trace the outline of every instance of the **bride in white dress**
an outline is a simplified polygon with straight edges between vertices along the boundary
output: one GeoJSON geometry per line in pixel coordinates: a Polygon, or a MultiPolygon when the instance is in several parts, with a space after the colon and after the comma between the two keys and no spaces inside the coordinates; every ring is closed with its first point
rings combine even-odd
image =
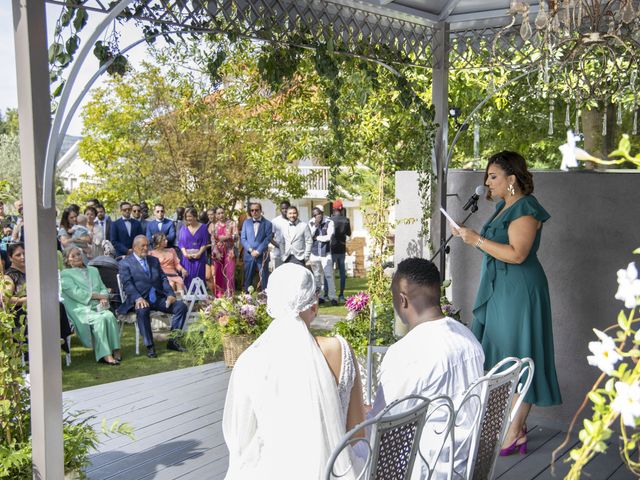
{"type": "MultiPolygon", "coordinates": [[[[285,264],[275,269],[269,278],[267,289],[267,308],[274,320],[265,332],[238,359],[230,379],[223,418],[223,432],[229,452],[229,468],[225,478],[229,480],[286,479],[313,480],[322,478],[329,457],[345,432],[363,420],[362,389],[354,355],[346,341],[341,337],[313,337],[308,328],[318,311],[315,283],[313,276],[306,268],[292,264],[285,264]]],[[[342,478],[349,479],[355,478],[349,451],[345,450],[339,459],[334,470],[340,472],[351,471],[342,478]]]]}

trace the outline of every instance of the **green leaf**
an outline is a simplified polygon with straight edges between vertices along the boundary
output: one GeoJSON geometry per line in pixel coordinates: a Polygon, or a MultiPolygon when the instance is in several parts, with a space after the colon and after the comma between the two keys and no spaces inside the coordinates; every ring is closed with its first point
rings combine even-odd
{"type": "Polygon", "coordinates": [[[76,35],[74,35],[69,38],[65,44],[66,50],[69,55],[72,56],[74,55],[78,48],[80,43],[79,37],[76,35]]]}
{"type": "Polygon", "coordinates": [[[604,397],[598,393],[594,391],[589,393],[589,398],[594,404],[599,405],[603,405],[606,401],[604,397]]]}
{"type": "Polygon", "coordinates": [[[78,31],[82,30],[86,25],[88,20],[88,14],[86,10],[84,9],[79,9],[73,22],[73,25],[77,32],[78,31]]]}
{"type": "Polygon", "coordinates": [[[629,328],[629,324],[627,318],[624,311],[622,310],[621,310],[618,315],[617,320],[618,324],[623,331],[627,332],[629,328]]]}
{"type": "Polygon", "coordinates": [[[49,46],[48,53],[49,63],[53,64],[60,53],[62,52],[63,48],[62,44],[55,42],[49,46]]]}
{"type": "Polygon", "coordinates": [[[634,250],[633,253],[634,254],[640,254],[640,248],[638,248],[634,250]]]}

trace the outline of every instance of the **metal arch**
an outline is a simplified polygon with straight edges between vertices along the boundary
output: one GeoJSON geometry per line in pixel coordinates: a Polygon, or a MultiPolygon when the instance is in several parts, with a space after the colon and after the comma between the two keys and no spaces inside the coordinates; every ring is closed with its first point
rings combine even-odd
{"type": "Polygon", "coordinates": [[[105,31],[107,27],[133,0],[121,0],[100,23],[84,44],[73,65],[70,71],[69,76],[63,88],[61,98],[53,120],[48,140],[45,160],[43,182],[43,204],[45,208],[52,208],[53,204],[53,193],[56,159],[61,147],[61,143],[59,138],[62,131],[60,128],[66,106],[70,96],[72,88],[86,58],[100,35],[105,31]]]}

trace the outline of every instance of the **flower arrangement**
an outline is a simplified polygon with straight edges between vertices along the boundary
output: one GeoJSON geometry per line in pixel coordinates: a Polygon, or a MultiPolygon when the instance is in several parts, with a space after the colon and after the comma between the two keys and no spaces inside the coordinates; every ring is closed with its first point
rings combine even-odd
{"type": "Polygon", "coordinates": [[[249,293],[240,293],[230,297],[223,297],[214,299],[201,311],[200,318],[191,324],[181,341],[192,356],[195,364],[200,364],[213,359],[223,346],[223,338],[231,336],[247,335],[256,338],[266,330],[272,320],[266,310],[266,294],[262,292],[258,293],[251,289],[249,293]]]}
{"type": "MultiPolygon", "coordinates": [[[[579,479],[584,466],[598,453],[606,451],[607,441],[613,433],[611,426],[619,421],[622,444],[620,448],[623,459],[630,470],[636,475],[640,475],[640,462],[632,460],[631,456],[640,442],[640,400],[640,330],[637,324],[640,318],[636,316],[636,307],[640,306],[640,280],[636,266],[634,262],[617,272],[618,288],[615,298],[624,302],[624,308],[619,313],[616,324],[602,331],[594,329],[598,340],[590,342],[588,346],[591,353],[587,358],[588,363],[602,371],[601,375],[588,393],[581,407],[574,418],[573,422],[590,401],[593,409],[592,418],[583,420],[583,428],[579,433],[580,444],[570,452],[570,459],[573,463],[566,479],[579,479]]],[[[640,249],[636,249],[633,253],[640,254],[640,249]]],[[[554,454],[566,445],[566,441],[554,454]]]]}
{"type": "Polygon", "coordinates": [[[357,316],[363,312],[368,313],[368,308],[370,297],[366,292],[362,291],[354,295],[347,298],[345,305],[348,311],[346,318],[348,320],[354,320],[357,316]]]}

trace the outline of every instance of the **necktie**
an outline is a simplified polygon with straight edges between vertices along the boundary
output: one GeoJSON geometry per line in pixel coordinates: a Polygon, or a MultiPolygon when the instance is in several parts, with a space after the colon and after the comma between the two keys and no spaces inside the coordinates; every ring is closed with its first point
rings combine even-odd
{"type": "MultiPolygon", "coordinates": [[[[149,300],[151,304],[155,303],[156,299],[156,295],[155,288],[151,287],[149,291],[149,300]]],[[[139,261],[144,271],[150,276],[150,273],[148,265],[145,259],[141,258],[139,261]]]]}

